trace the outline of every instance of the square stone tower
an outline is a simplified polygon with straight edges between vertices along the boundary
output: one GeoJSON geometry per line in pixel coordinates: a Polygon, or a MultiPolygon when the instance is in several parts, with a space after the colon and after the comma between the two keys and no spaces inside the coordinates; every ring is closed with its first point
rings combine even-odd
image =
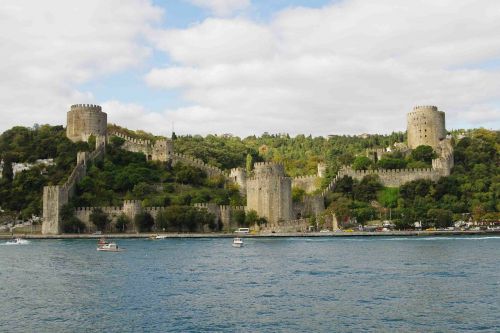
{"type": "Polygon", "coordinates": [[[280,221],[285,221],[293,219],[291,188],[292,179],[285,176],[283,164],[263,162],[254,164],[254,176],[246,180],[247,194],[247,209],[256,211],[258,215],[266,218],[271,226],[275,225],[280,221]]]}

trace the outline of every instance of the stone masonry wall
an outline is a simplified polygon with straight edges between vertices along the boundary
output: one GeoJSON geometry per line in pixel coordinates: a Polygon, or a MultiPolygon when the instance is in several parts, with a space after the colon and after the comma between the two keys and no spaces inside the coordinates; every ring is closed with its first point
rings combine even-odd
{"type": "Polygon", "coordinates": [[[228,177],[225,172],[218,168],[207,164],[200,159],[189,156],[183,154],[175,153],[173,143],[171,140],[158,140],[153,144],[148,140],[143,140],[132,138],[117,132],[114,132],[109,134],[111,135],[119,137],[125,140],[122,148],[128,151],[144,153],[148,160],[159,161],[165,162],[171,160],[173,166],[177,163],[181,163],[199,168],[206,172],[209,177],[220,176],[228,177]]]}
{"type": "Polygon", "coordinates": [[[79,152],[77,155],[77,164],[64,184],[53,186],[45,186],[43,192],[43,213],[42,234],[61,234],[61,227],[60,210],[63,205],[67,203],[74,194],[76,183],[80,181],[86,174],[87,164],[103,157],[105,152],[105,148],[104,145],[99,145],[96,150],[90,153],[86,152],[79,152]]]}
{"type": "Polygon", "coordinates": [[[284,166],[280,164],[264,162],[254,164],[254,172],[255,176],[247,179],[247,209],[256,211],[258,215],[266,218],[270,224],[275,224],[279,221],[291,220],[293,217],[291,191],[291,178],[284,176],[284,166]]]}

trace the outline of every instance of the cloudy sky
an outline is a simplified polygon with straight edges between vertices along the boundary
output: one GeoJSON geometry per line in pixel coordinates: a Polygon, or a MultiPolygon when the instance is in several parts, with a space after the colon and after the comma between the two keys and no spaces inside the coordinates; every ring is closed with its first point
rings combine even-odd
{"type": "Polygon", "coordinates": [[[387,133],[405,128],[405,115],[415,105],[436,105],[447,114],[447,129],[478,127],[498,129],[500,122],[500,0],[345,0],[341,1],[313,0],[96,0],[75,1],[54,0],[1,0],[0,10],[0,131],[19,125],[31,126],[35,123],[64,124],[66,112],[72,103],[102,104],[110,122],[163,135],[171,134],[172,125],[179,134],[233,133],[239,135],[285,132],[319,135],[336,134],[387,133]]]}

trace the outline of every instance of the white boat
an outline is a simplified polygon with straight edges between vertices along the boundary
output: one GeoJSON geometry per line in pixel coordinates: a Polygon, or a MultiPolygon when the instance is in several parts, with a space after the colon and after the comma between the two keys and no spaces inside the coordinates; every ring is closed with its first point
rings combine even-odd
{"type": "Polygon", "coordinates": [[[244,244],[242,238],[237,238],[239,237],[233,239],[233,241],[232,246],[235,247],[239,247],[237,248],[243,247],[244,244]]]}
{"type": "Polygon", "coordinates": [[[97,251],[114,252],[120,252],[125,250],[123,248],[119,248],[117,244],[113,242],[111,242],[99,246],[97,247],[97,251]]]}
{"type": "Polygon", "coordinates": [[[6,244],[11,245],[24,245],[29,243],[29,241],[18,237],[19,238],[16,238],[11,241],[7,241],[6,244]]]}
{"type": "Polygon", "coordinates": [[[157,235],[156,234],[155,239],[166,239],[167,237],[167,235],[157,235]]]}

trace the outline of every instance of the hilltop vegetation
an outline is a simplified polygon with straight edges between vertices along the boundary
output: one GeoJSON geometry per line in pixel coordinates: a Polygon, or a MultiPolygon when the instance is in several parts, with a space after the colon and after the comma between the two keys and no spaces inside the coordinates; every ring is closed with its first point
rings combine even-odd
{"type": "Polygon", "coordinates": [[[200,169],[187,165],[177,164],[173,167],[168,163],[146,161],[146,157],[141,153],[128,152],[119,148],[124,140],[114,137],[108,146],[106,155],[103,161],[97,163],[89,168],[87,176],[77,185],[77,194],[72,201],[74,206],[78,207],[101,206],[120,206],[123,200],[142,200],[144,206],[162,207],[172,205],[189,205],[194,203],[211,202],[223,205],[241,205],[243,202],[236,187],[224,187],[225,182],[223,178],[210,178],[200,169]]]}
{"type": "MultiPolygon", "coordinates": [[[[335,211],[341,220],[347,223],[355,218],[360,223],[373,219],[393,217],[402,228],[417,220],[440,224],[448,224],[450,219],[468,218],[470,213],[474,219],[498,219],[500,189],[498,171],[499,131],[471,130],[464,139],[457,141],[455,148],[455,167],[451,175],[435,183],[427,181],[417,181],[406,184],[399,189],[382,188],[375,177],[369,177],[360,182],[349,179],[342,180],[327,198],[328,211],[335,211]],[[434,221],[437,215],[442,222],[434,221]]],[[[375,135],[364,138],[352,136],[333,136],[328,138],[299,135],[293,138],[286,135],[264,135],[260,137],[252,136],[246,138],[214,136],[173,136],[176,151],[199,158],[210,164],[226,170],[235,167],[250,167],[254,162],[271,161],[284,163],[289,176],[316,174],[318,161],[328,164],[327,175],[323,186],[334,176],[341,165],[360,163],[362,168],[428,167],[434,153],[425,147],[407,157],[396,154],[388,155],[376,164],[362,164],[367,160],[356,156],[364,153],[365,149],[385,147],[405,139],[403,133],[393,133],[389,135],[375,135]]],[[[213,202],[219,204],[241,205],[245,203],[234,186],[224,186],[224,179],[210,178],[201,170],[190,166],[146,161],[144,154],[123,151],[120,147],[124,140],[114,137],[108,147],[105,159],[89,167],[88,174],[78,185],[77,194],[71,202],[72,206],[119,206],[125,198],[142,200],[144,206],[185,206],[200,202],[213,202]]],[[[76,151],[90,150],[91,143],[73,143],[65,137],[64,127],[43,125],[32,128],[15,127],[0,135],[0,155],[5,163],[3,177],[0,181],[0,206],[5,210],[19,213],[22,218],[41,214],[41,198],[43,186],[60,183],[65,180],[76,161],[76,151]],[[13,179],[9,165],[15,162],[30,162],[44,158],[54,158],[56,165],[48,167],[36,167],[20,173],[13,179]]],[[[151,140],[159,138],[145,132],[133,132],[116,126],[112,128],[133,137],[151,140]]]]}
{"type": "Polygon", "coordinates": [[[0,158],[5,162],[0,183],[0,207],[5,210],[20,213],[20,217],[24,219],[28,218],[32,215],[41,215],[43,186],[57,184],[64,181],[75,164],[77,151],[89,151],[89,144],[81,142],[76,144],[66,138],[65,131],[62,126],[54,126],[44,125],[31,128],[21,127],[15,127],[0,134],[0,158]],[[22,172],[13,179],[12,163],[25,162],[32,163],[39,159],[50,159],[54,159],[55,165],[47,167],[37,166],[29,170],[22,172]]]}
{"type": "Polygon", "coordinates": [[[416,221],[422,221],[425,226],[445,227],[451,225],[452,221],[472,219],[476,221],[498,221],[500,217],[500,167],[499,161],[500,133],[481,129],[471,132],[469,137],[464,138],[457,143],[454,154],[455,165],[450,176],[442,178],[436,182],[425,180],[418,180],[407,183],[399,188],[382,188],[374,176],[367,177],[359,182],[346,177],[338,183],[335,192],[328,197],[330,204],[329,210],[334,211],[343,223],[347,224],[354,219],[362,224],[371,219],[388,219],[390,215],[400,228],[408,228],[416,221]]]}

